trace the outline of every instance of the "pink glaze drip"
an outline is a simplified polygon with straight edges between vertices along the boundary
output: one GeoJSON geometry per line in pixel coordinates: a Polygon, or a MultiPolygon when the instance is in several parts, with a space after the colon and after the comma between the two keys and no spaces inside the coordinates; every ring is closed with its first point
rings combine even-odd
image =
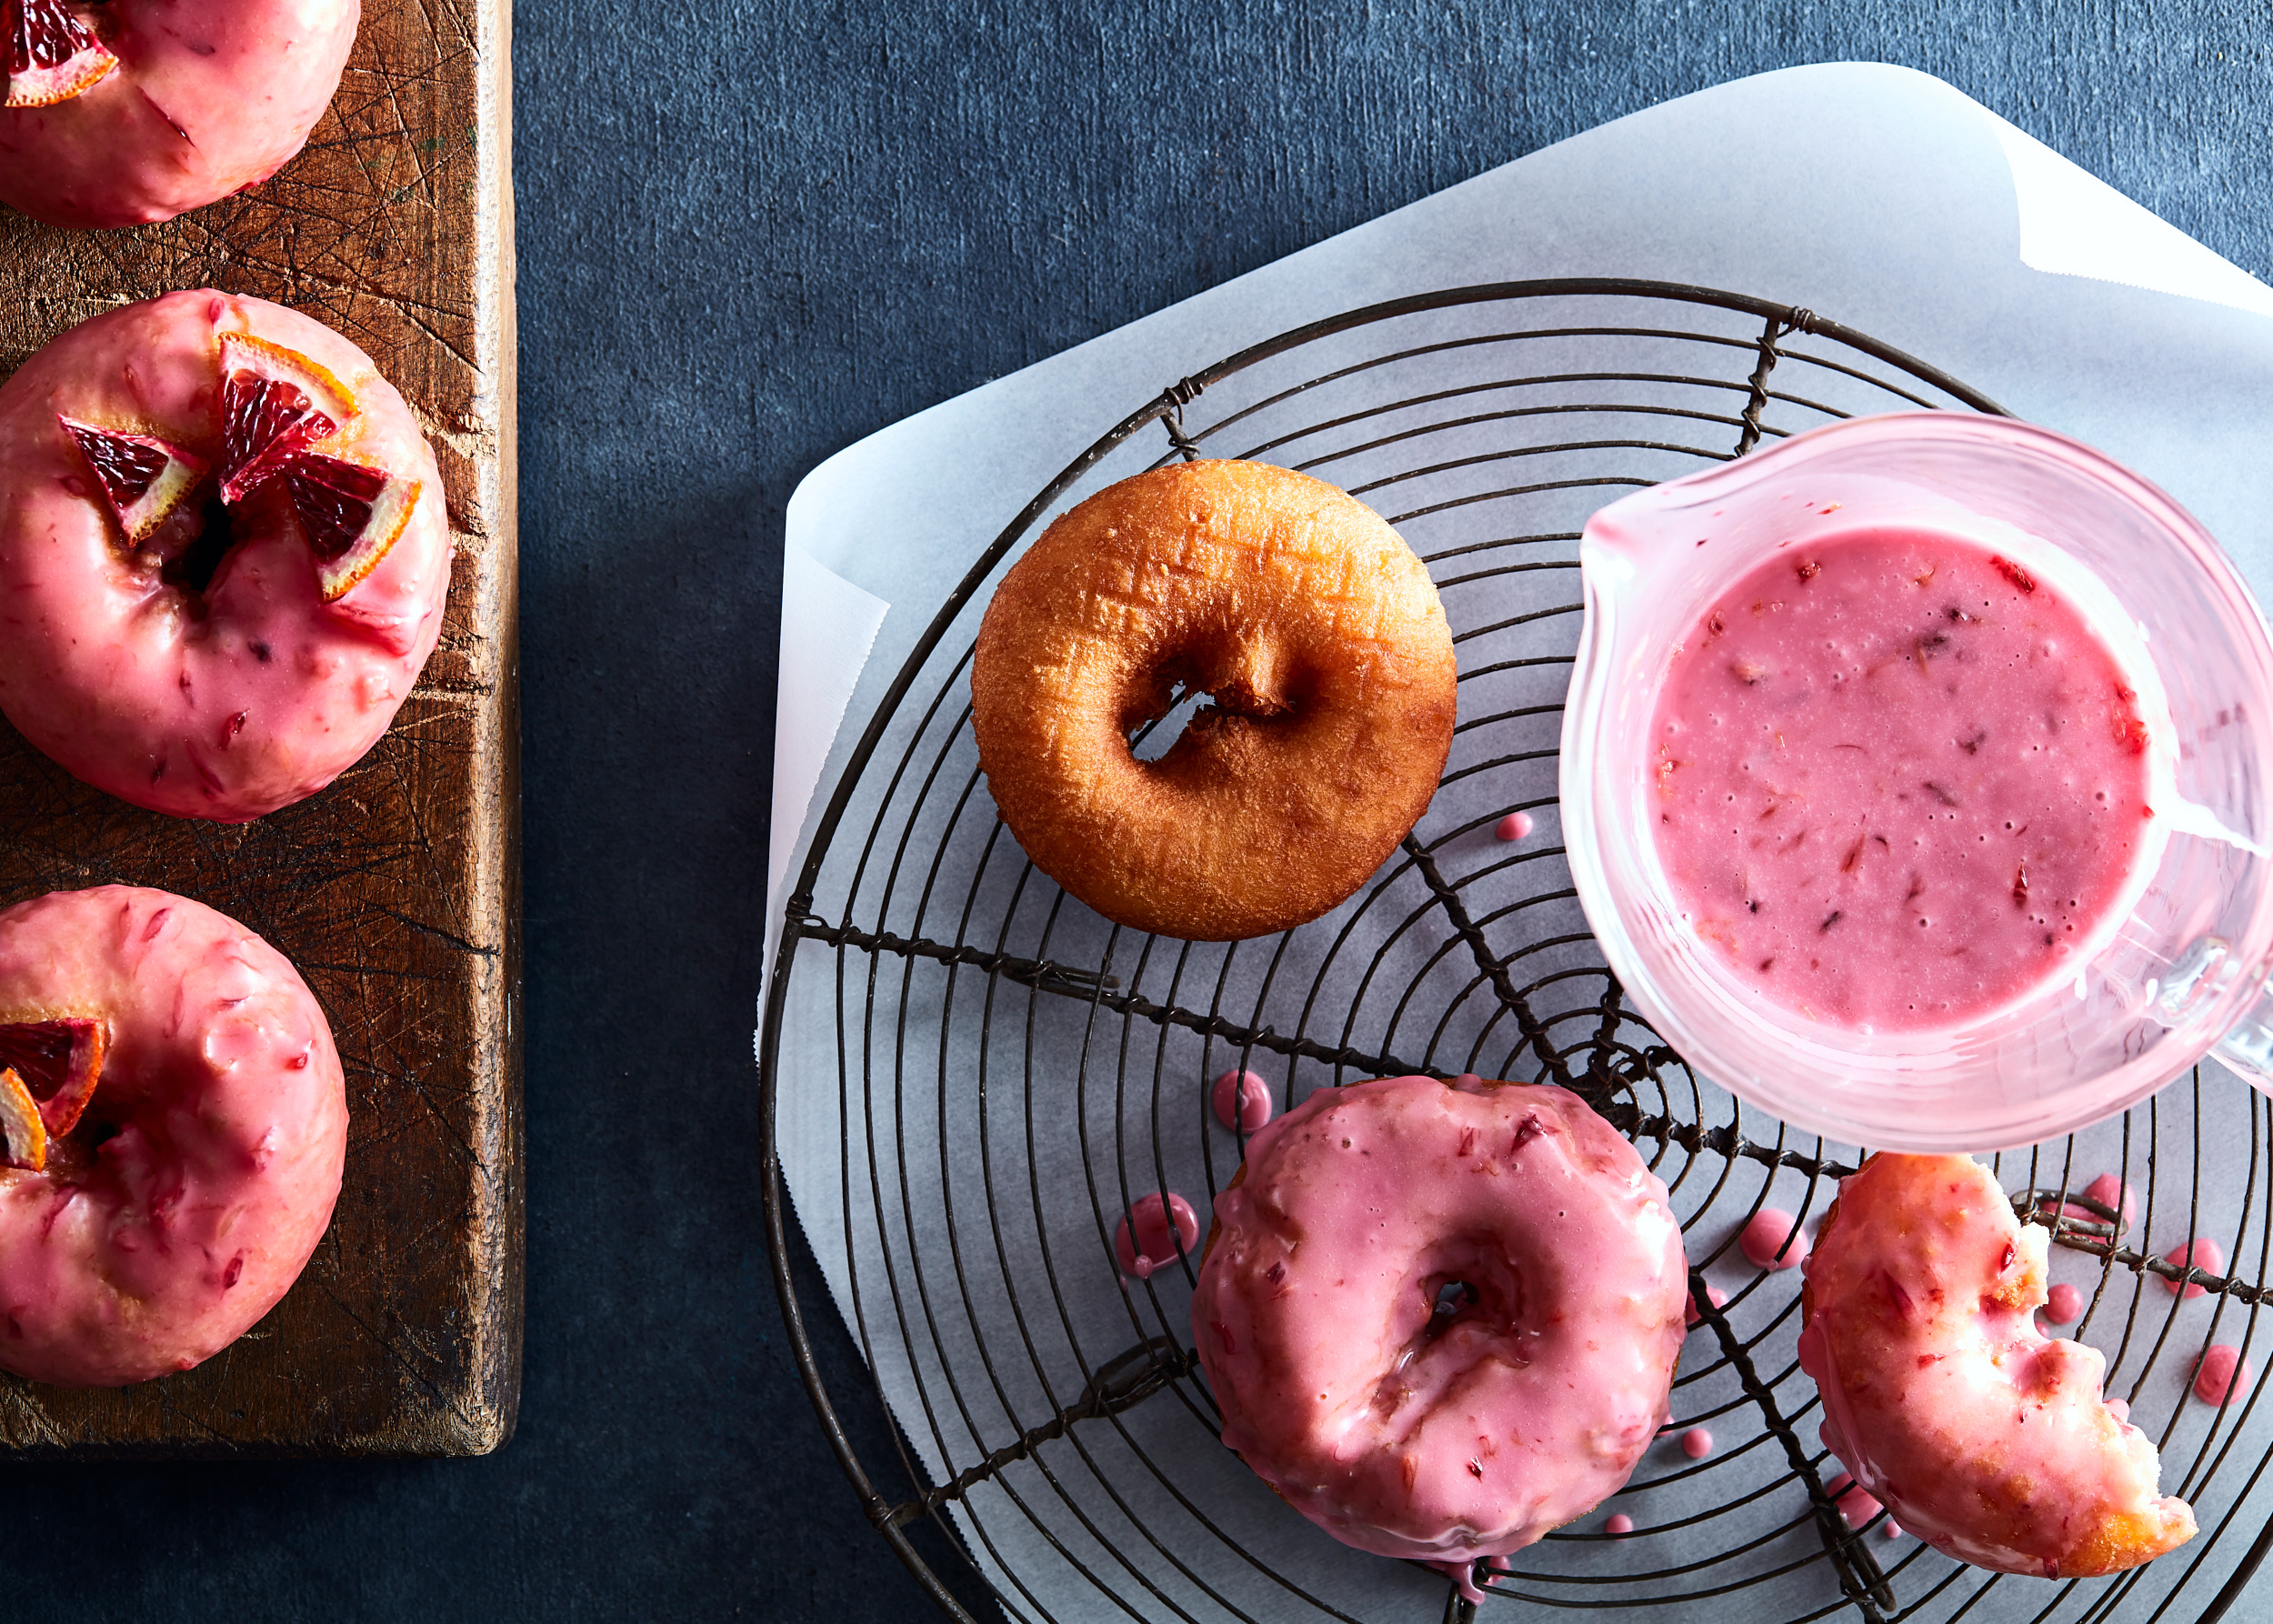
{"type": "Polygon", "coordinates": [[[1636,1526],[1631,1517],[1624,1513],[1614,1513],[1605,1521],[1605,1532],[1613,1536],[1623,1536],[1632,1534],[1636,1526]]]}
{"type": "Polygon", "coordinates": [[[1505,1555],[1592,1509],[1625,1483],[1664,1414],[1681,1338],[1686,1263],[1663,1187],[1620,1136],[1567,1090],[1409,1077],[1317,1091],[1249,1140],[1243,1181],[1217,1197],[1215,1231],[1193,1299],[1193,1331],[1202,1365],[1225,1419],[1223,1440],[1298,1510],[1346,1543],[1381,1554],[1459,1566],[1481,1555],[1505,1555]]]}
{"type": "Polygon", "coordinates": [[[2105,1406],[2118,1422],[2128,1422],[2129,1412],[2129,1406],[2126,1400],[2118,1398],[2105,1399],[2105,1406]]]}
{"type": "Polygon", "coordinates": [[[209,292],[177,294],[103,314],[45,346],[0,387],[0,708],[31,742],[76,777],[135,804],[175,816],[241,823],[323,789],[383,737],[438,637],[453,556],[438,466],[408,406],[355,346],[311,319],[271,303],[209,292]],[[222,332],[251,332],[316,361],[352,390],[358,411],[322,448],[423,482],[406,530],[368,576],[334,603],[322,601],[314,558],[278,479],[249,497],[232,516],[234,546],[204,592],[194,598],[141,555],[128,555],[58,414],[101,426],[130,425],[219,464],[219,341],[222,332]]]}
{"type": "Polygon", "coordinates": [[[1854,1481],[1848,1474],[1841,1472],[1826,1484],[1826,1493],[1834,1502],[1840,1517],[1850,1529],[1861,1529],[1884,1509],[1879,1501],[1854,1481]]]}
{"type": "Polygon", "coordinates": [[[2075,608],[2018,567],[1947,534],[1886,529],[1854,532],[1776,558],[1741,580],[1709,609],[1673,657],[1653,721],[1659,799],[1656,842],[1680,908],[1740,980],[1774,1003],[1835,1025],[1889,1030],[1947,1025],[2039,987],[2112,910],[2141,847],[2148,811],[2145,734],[2122,672],[2075,608]]]}
{"type": "Polygon", "coordinates": [[[45,108],[0,109],[0,200],[53,226],[113,227],[159,221],[208,204],[265,179],[299,151],[330,103],[357,31],[358,0],[107,0],[101,35],[120,59],[117,71],[85,94],[45,108]]]}
{"type": "Polygon", "coordinates": [[[1889,1518],[1883,1525],[1883,1531],[1886,1538],[1891,1539],[1901,1537],[1904,1531],[1899,1523],[1889,1518]]]}
{"type": "Polygon", "coordinates": [[[1252,1133],[1268,1122],[1274,1111],[1270,1089],[1263,1078],[1251,1071],[1226,1071],[1217,1078],[1212,1088],[1211,1101],[1215,1116],[1225,1127],[1252,1133]]]}
{"type": "Polygon", "coordinates": [[[2008,1572],[2076,1577],[2139,1561],[2192,1537],[2193,1515],[2180,1500],[2157,1497],[2158,1461],[2152,1441],[2118,1418],[2100,1397],[2105,1360],[2096,1348],[2041,1336],[2032,1312],[2046,1300],[2047,1230],[2018,1224],[1989,1170],[1964,1157],[1877,1155],[1843,1183],[1807,1268],[1807,1318],[1797,1343],[1800,1365],[1817,1382],[1824,1402],[1823,1441],[1911,1533],[1959,1559],[2008,1572]]]}
{"type": "Polygon", "coordinates": [[[2215,1406],[2226,1403],[2230,1393],[2237,1401],[2254,1384],[2254,1368],[2236,1347],[2218,1343],[2208,1348],[2200,1358],[2193,1385],[2194,1395],[2204,1403],[2215,1406]]]}
{"type": "Polygon", "coordinates": [[[1691,1459],[1701,1459],[1712,1451],[1715,1441],[1712,1433],[1707,1429],[1696,1426],[1684,1432],[1680,1440],[1680,1446],[1685,1455],[1691,1459]]]}
{"type": "Polygon", "coordinates": [[[2070,1284],[2063,1282],[2050,1286],[2046,1307],[2042,1311],[2042,1318],[2048,1323],[2064,1326],[2073,1323],[2080,1318],[2083,1308],[2083,1298],[2079,1288],[2070,1284]]]}
{"type": "Polygon", "coordinates": [[[1198,1228],[1195,1211],[1181,1195],[1170,1191],[1165,1198],[1157,1190],[1139,1198],[1117,1224],[1115,1238],[1115,1253],[1122,1273],[1147,1281],[1156,1271],[1173,1264],[1180,1253],[1197,1259],[1198,1228]]]}
{"type": "Polygon", "coordinates": [[[1496,828],[1496,837],[1504,842],[1514,842],[1527,837],[1534,832],[1536,823],[1529,813],[1518,810],[1509,813],[1500,820],[1496,828]]]}
{"type": "MultiPolygon", "coordinates": [[[[1685,1326],[1693,1328],[1702,1318],[1692,1293],[1686,1298],[1684,1313],[1685,1326]]],[[[1716,1308],[1723,1308],[1727,1300],[1727,1295],[1717,1288],[1707,1285],[1707,1296],[1711,1306],[1716,1308]]]]}
{"type": "MultiPolygon", "coordinates": [[[[2188,1245],[2181,1245],[2165,1255],[2165,1261],[2178,1269],[2196,1268],[2208,1274],[2218,1275],[2224,1272],[2225,1261],[2221,1248],[2216,1240],[2200,1237],[2188,1245]]],[[[2208,1288],[2195,1281],[2188,1281],[2183,1288],[2183,1298],[2189,1300],[2205,1295],[2208,1288]]],[[[2163,1277],[2164,1288],[2175,1293],[2181,1289],[2178,1281],[2163,1277]]]]}
{"type": "MultiPolygon", "coordinates": [[[[2092,1180],[2084,1192],[2086,1196],[2120,1213],[2122,1223],[2127,1226],[2135,1219],[2137,1209],[2136,1193],[2128,1184],[2122,1182],[2114,1173],[2104,1173],[2092,1180]]],[[[2096,1213],[2088,1215],[2096,1218],[2099,1217],[2096,1213]]]]}
{"type": "Polygon", "coordinates": [[[111,1024],[110,1048],[88,1111],[40,1172],[0,1169],[0,1366],[34,1380],[69,1386],[118,1386],[190,1368],[218,1352],[261,1318],[290,1288],[326,1227],[341,1184],[347,1117],[341,1067],[323,1013],[289,962],[245,927],[195,902],[155,890],[115,887],[45,896],[0,913],[0,1021],[48,1018],[62,1011],[98,1014],[111,1024]]]}
{"type": "Polygon", "coordinates": [[[1739,1248],[1749,1262],[1762,1269],[1779,1270],[1801,1265],[1809,1254],[1810,1242],[1792,1214],[1778,1208],[1766,1208],[1755,1214],[1739,1235],[1739,1248]]]}

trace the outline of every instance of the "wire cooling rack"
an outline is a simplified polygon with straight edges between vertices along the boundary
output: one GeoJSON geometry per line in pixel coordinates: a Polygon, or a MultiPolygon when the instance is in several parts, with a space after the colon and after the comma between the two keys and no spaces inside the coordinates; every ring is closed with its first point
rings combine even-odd
{"type": "MultiPolygon", "coordinates": [[[[2077,1335],[2107,1353],[2108,1385],[2162,1449],[2164,1489],[2194,1501],[2202,1530],[2190,1545],[2128,1576],[2068,1583],[1999,1577],[1951,1561],[1873,1519],[1851,1529],[1839,1515],[1813,1385],[1796,1367],[1798,1273],[1751,1268],[1734,1242],[1748,1216],[1771,1204],[1816,1219],[1862,1151],[1797,1134],[1696,1076],[1627,1006],[1584,927],[1558,842],[1555,747],[1580,612],[1576,542],[1587,514],[1616,496],[1832,419],[1888,409],[1999,409],[1939,370],[1806,310],[1691,286],[1590,279],[1465,288],[1377,306],[1279,336],[1176,383],[1109,430],[1027,503],[939,609],[871,717],[829,797],[788,905],[760,1034],[769,1240],[793,1347],[822,1422],[876,1525],[951,1615],[1024,1619],[1514,1619],[1576,1607],[1747,1620],[2212,1618],[2234,1608],[2273,1539],[2258,1488],[2273,1449],[2252,1386],[2213,1407],[2188,1395],[2197,1356],[2218,1340],[2260,1362],[2268,1255],[2266,1102],[2208,1068],[2115,1121],[1996,1161],[2017,1208],[2052,1224],[2057,1274],[2088,1303],[2077,1335]],[[1480,1610],[1431,1570],[1344,1550],[1280,1504],[1216,1440],[1220,1420],[1189,1349],[1190,1256],[1139,1282],[1115,1271],[1114,1227],[1147,1192],[1178,1190],[1202,1215],[1239,1163],[1240,1140],[1210,1116],[1207,1082],[1233,1068],[1264,1076],[1280,1112],[1317,1088],[1409,1071],[1553,1081],[1576,1089],[1629,1137],[1673,1193],[1700,1308],[1673,1391],[1677,1426],[1716,1432],[1704,1459],[1662,1444],[1599,1511],[1478,1574],[1480,1610]],[[1397,857],[1342,908],[1284,937],[1222,946],[1145,937],[1105,924],[1033,868],[993,816],[968,730],[967,659],[991,584],[1046,517],[1113,479],[1181,455],[1255,457],[1318,473],[1384,512],[1430,566],[1456,633],[1462,718],[1437,799],[1397,857]],[[824,1368],[792,1276],[785,1178],[864,1363],[824,1368]],[[890,1458],[861,1459],[843,1418],[881,1408],[897,1423],[890,1458]],[[928,1518],[946,1531],[948,1573],[924,1559],[909,1531],[928,1518]],[[2136,1207],[2081,1194],[2100,1173],[2116,1174],[2136,1207]],[[1508,810],[1536,820],[1529,838],[1493,837],[1508,810]]],[[[1180,723],[1175,713],[1134,742],[1152,756],[1180,723]]]]}

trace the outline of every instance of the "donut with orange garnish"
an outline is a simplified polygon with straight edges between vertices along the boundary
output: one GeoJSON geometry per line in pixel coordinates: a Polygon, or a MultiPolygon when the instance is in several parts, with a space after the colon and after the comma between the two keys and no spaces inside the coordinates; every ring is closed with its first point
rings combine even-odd
{"type": "Polygon", "coordinates": [[[450,575],[451,546],[438,466],[407,406],[357,347],[312,319],[260,300],[207,291],[173,295],[107,313],[55,339],[0,390],[0,709],[33,744],[82,780],[151,810],[223,822],[242,822],[314,794],[357,760],[383,736],[436,641],[450,575]]]}
{"type": "Polygon", "coordinates": [[[108,0],[90,5],[61,0],[0,0],[0,201],[52,226],[111,228],[165,220],[262,182],[301,150],[336,91],[359,22],[360,0],[108,0]]]}
{"type": "Polygon", "coordinates": [[[34,1380],[69,1386],[118,1386],[190,1368],[226,1347],[270,1310],[295,1280],[328,1223],[341,1186],[347,1118],[342,1069],[325,1017],[292,964],[253,932],[207,907],[159,890],[113,887],[46,896],[0,912],[0,1368],[34,1380]]]}
{"type": "Polygon", "coordinates": [[[2048,1231],[2019,1221],[1990,1171],[1967,1156],[1878,1153],[1842,1183],[1805,1264],[1798,1360],[1824,1398],[1823,1442],[1904,1528],[1947,1554],[1985,1569],[2063,1579],[2099,1576],[2135,1567],[2184,1543],[2197,1531],[2189,1507],[2158,1492],[2156,1446],[2102,1398],[2105,1358],[2096,1348],[2040,1334],[2032,1314],[2047,1302],[2048,1231]]]}

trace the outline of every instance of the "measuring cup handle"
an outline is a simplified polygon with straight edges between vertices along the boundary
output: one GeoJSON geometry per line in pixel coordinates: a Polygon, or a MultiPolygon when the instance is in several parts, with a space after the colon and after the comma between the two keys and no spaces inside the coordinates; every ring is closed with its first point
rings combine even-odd
{"type": "Polygon", "coordinates": [[[2258,1090],[2273,1098],[2273,979],[2260,985],[2257,997],[2241,1019],[2227,1031],[2211,1050],[2216,1058],[2258,1090]]]}

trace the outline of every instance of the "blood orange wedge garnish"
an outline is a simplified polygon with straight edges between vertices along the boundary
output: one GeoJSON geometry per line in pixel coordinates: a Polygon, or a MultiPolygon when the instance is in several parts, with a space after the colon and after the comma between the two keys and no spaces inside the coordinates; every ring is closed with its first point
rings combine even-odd
{"type": "Polygon", "coordinates": [[[71,436],[93,472],[105,502],[131,544],[140,545],[162,526],[193,492],[208,469],[199,457],[153,436],[105,429],[58,415],[58,421],[71,436]]]}
{"type": "Polygon", "coordinates": [[[325,603],[337,600],[368,575],[400,536],[410,517],[422,488],[420,483],[388,472],[321,454],[306,453],[295,459],[285,475],[289,496],[316,558],[321,593],[325,603]]]}
{"type": "Polygon", "coordinates": [[[99,1081],[107,1048],[107,1026],[102,1019],[66,1018],[39,1021],[0,1024],[0,1065],[20,1079],[50,1136],[66,1134],[76,1125],[99,1081]]]}
{"type": "Polygon", "coordinates": [[[12,1069],[0,1070],[0,1132],[5,1132],[5,1154],[0,1156],[0,1166],[38,1171],[45,1166],[47,1133],[37,1108],[20,1076],[12,1069]]]}
{"type": "Polygon", "coordinates": [[[222,336],[223,456],[221,471],[223,501],[232,505],[285,468],[301,452],[333,435],[355,411],[353,397],[333,375],[305,356],[251,335],[232,333],[222,336]]]}
{"type": "Polygon", "coordinates": [[[12,108],[45,107],[79,95],[108,76],[118,66],[117,57],[58,0],[0,0],[0,30],[5,36],[5,97],[0,105],[12,108]]]}

